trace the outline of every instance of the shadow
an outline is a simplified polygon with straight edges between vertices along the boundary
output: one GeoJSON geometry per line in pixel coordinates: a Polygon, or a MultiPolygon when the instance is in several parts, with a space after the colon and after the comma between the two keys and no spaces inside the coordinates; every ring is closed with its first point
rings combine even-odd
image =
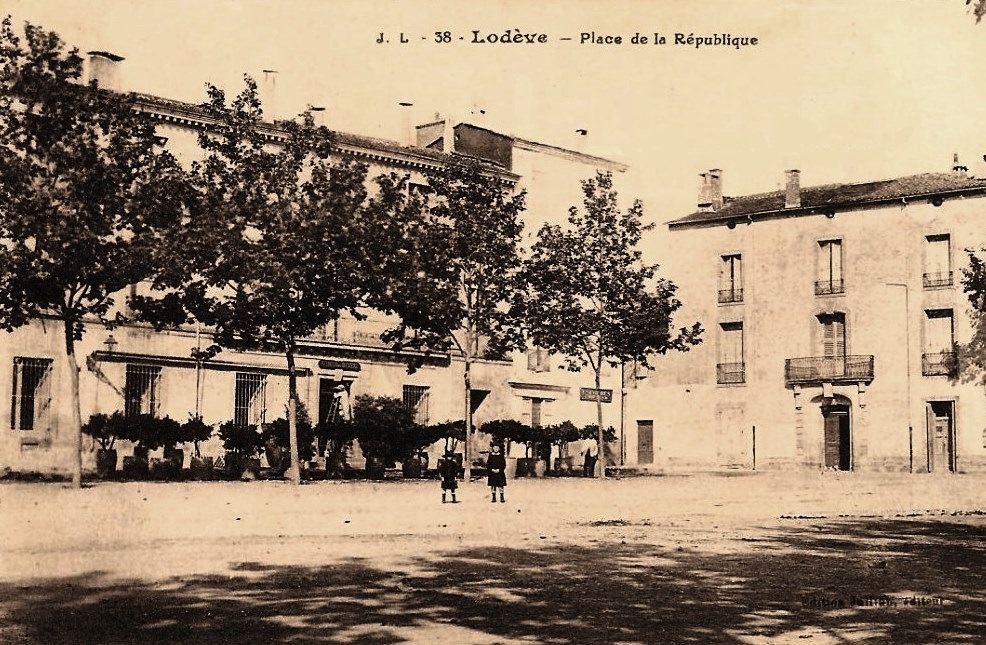
{"type": "Polygon", "coordinates": [[[241,563],[226,575],[181,577],[159,582],[121,581],[96,572],[84,576],[0,585],[0,641],[54,643],[194,642],[199,643],[279,642],[362,643],[598,643],[897,642],[981,642],[986,626],[986,529],[959,521],[922,520],[788,521],[777,528],[752,531],[749,537],[716,540],[718,552],[701,551],[682,545],[622,543],[618,534],[628,527],[608,525],[583,529],[601,538],[584,545],[554,545],[539,549],[504,547],[466,548],[425,557],[405,557],[395,569],[385,570],[366,560],[351,560],[336,566],[302,567],[241,563]]]}

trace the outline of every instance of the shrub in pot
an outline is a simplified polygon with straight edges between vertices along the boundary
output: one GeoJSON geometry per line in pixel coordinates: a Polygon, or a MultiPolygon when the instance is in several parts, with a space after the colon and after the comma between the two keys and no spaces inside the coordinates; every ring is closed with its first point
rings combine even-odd
{"type": "Polygon", "coordinates": [[[115,411],[112,415],[100,414],[93,414],[82,427],[82,432],[92,438],[98,445],[96,453],[96,465],[97,475],[102,478],[110,478],[115,476],[118,456],[115,446],[115,441],[122,431],[124,419],[121,413],[115,411]]]}
{"type": "MultiPolygon", "coordinates": [[[[180,424],[169,417],[158,418],[148,414],[144,414],[126,418],[122,421],[122,431],[120,438],[130,440],[135,444],[130,475],[140,477],[146,475],[148,471],[148,453],[159,448],[173,449],[180,440],[180,424]]],[[[173,475],[173,466],[164,466],[161,474],[167,476],[173,475]]],[[[124,461],[126,467],[127,463],[126,457],[124,461]]]]}
{"type": "Polygon", "coordinates": [[[204,423],[201,417],[192,416],[181,425],[180,434],[182,442],[193,443],[193,454],[190,460],[190,471],[194,479],[212,479],[213,458],[202,458],[199,444],[209,439],[213,432],[213,426],[204,423]]]}
{"type": "Polygon", "coordinates": [[[407,434],[414,425],[413,413],[404,404],[402,400],[394,397],[375,397],[367,395],[357,396],[353,409],[353,418],[354,434],[366,459],[366,476],[371,479],[383,479],[385,468],[392,467],[401,458],[407,444],[407,434]]]}
{"type": "MultiPolygon", "coordinates": [[[[283,475],[290,466],[290,448],[289,423],[286,416],[262,425],[261,433],[264,449],[268,464],[274,474],[279,477],[283,475]]],[[[296,412],[299,461],[303,463],[311,461],[314,456],[314,433],[310,417],[305,406],[299,403],[296,412]]]]}
{"type": "Polygon", "coordinates": [[[256,478],[259,474],[260,462],[259,458],[264,446],[263,438],[257,426],[236,424],[233,420],[220,425],[219,434],[226,452],[227,474],[234,478],[256,478]]]}
{"type": "Polygon", "coordinates": [[[347,420],[336,420],[319,423],[313,430],[320,454],[325,457],[325,473],[328,478],[343,478],[348,468],[346,456],[351,448],[356,437],[354,424],[347,420]]]}

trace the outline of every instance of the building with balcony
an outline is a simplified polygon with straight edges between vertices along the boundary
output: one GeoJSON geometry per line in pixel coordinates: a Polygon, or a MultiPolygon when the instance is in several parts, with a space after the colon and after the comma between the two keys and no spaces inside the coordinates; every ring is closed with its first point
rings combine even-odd
{"type": "MultiPolygon", "coordinates": [[[[76,349],[81,365],[80,389],[83,421],[94,413],[152,414],[182,420],[196,414],[212,425],[231,420],[252,424],[268,422],[285,415],[287,399],[287,370],[283,354],[225,351],[213,358],[198,361],[195,351],[210,345],[209,330],[192,326],[158,332],[143,324],[121,324],[110,330],[93,319],[76,349]]],[[[300,344],[296,361],[300,396],[314,422],[340,410],[339,392],[348,400],[362,394],[403,399],[421,424],[462,419],[463,359],[455,352],[426,355],[407,350],[395,351],[384,344],[379,336],[396,321],[378,312],[366,311],[364,320],[345,315],[300,344]],[[410,374],[407,368],[412,361],[419,367],[410,374]]],[[[532,197],[526,214],[532,218],[528,231],[544,221],[564,221],[569,205],[580,203],[580,180],[592,177],[598,168],[623,173],[624,165],[584,153],[520,139],[462,123],[448,130],[462,135],[443,143],[387,140],[337,132],[335,154],[367,163],[370,180],[382,171],[409,175],[411,187],[427,185],[429,175],[455,153],[482,160],[509,185],[528,188],[532,197]]],[[[65,473],[72,463],[71,411],[60,322],[41,318],[10,333],[0,332],[0,395],[11,403],[0,416],[0,470],[65,473]]],[[[570,420],[580,425],[595,421],[594,404],[580,400],[581,388],[591,384],[592,376],[559,369],[560,360],[534,348],[533,359],[525,354],[476,361],[472,368],[472,405],[475,425],[494,419],[516,419],[537,425],[570,420]]],[[[211,117],[198,105],[142,94],[136,107],[154,122],[162,144],[185,164],[202,158],[197,133],[211,126],[211,117]]],[[[91,52],[90,71],[99,73],[101,87],[118,91],[116,67],[123,59],[101,52],[91,52]]],[[[92,466],[95,446],[86,438],[84,462],[92,466]]],[[[274,146],[282,134],[274,123],[265,125],[274,146]]],[[[264,94],[274,83],[261,83],[264,94]]],[[[121,460],[130,447],[120,446],[121,460]]],[[[217,439],[210,449],[220,452],[217,439]]],[[[477,443],[475,455],[485,448],[477,443]]]]}
{"type": "Polygon", "coordinates": [[[706,330],[703,344],[686,353],[657,357],[656,370],[631,384],[627,403],[628,462],[656,468],[788,468],[930,472],[968,471],[986,469],[986,394],[982,385],[963,377],[962,347],[973,335],[968,302],[959,283],[966,249],[986,243],[986,180],[973,178],[956,162],[951,172],[931,173],[875,182],[802,187],[798,170],[787,171],[783,190],[734,198],[723,196],[721,170],[701,174],[698,210],[668,223],[668,236],[676,252],[661,259],[664,272],[679,285],[680,320],[700,320],[706,330]]]}

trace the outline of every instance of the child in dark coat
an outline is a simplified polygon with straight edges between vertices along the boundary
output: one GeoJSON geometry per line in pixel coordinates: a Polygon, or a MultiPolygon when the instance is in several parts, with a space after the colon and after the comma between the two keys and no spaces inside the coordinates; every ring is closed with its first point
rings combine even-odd
{"type": "Polygon", "coordinates": [[[442,503],[447,503],[446,495],[450,491],[452,503],[456,503],[457,478],[458,474],[458,466],[451,451],[446,451],[437,463],[438,473],[441,480],[442,496],[442,503]]]}
{"type": "Polygon", "coordinates": [[[491,491],[491,502],[496,502],[496,496],[497,490],[499,490],[500,502],[505,502],[504,493],[504,488],[506,485],[506,478],[505,474],[506,464],[505,458],[501,451],[500,444],[493,444],[487,461],[488,475],[488,485],[491,491]]]}

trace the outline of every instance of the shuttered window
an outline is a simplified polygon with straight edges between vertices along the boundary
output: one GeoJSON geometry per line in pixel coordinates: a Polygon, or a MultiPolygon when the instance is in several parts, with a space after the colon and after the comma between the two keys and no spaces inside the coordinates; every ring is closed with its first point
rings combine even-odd
{"type": "Polygon", "coordinates": [[[822,328],[823,355],[828,358],[844,358],[846,354],[846,341],[845,318],[844,314],[834,314],[819,317],[822,328]]]}
{"type": "Polygon", "coordinates": [[[528,351],[528,370],[534,372],[543,372],[550,371],[550,355],[547,350],[536,347],[531,347],[528,351]]]}
{"type": "Polygon", "coordinates": [[[11,429],[26,431],[45,429],[50,426],[52,401],[51,394],[52,367],[53,363],[52,359],[16,357],[13,363],[11,429]]]}
{"type": "Polygon", "coordinates": [[[816,291],[816,295],[838,294],[844,292],[843,273],[843,256],[842,239],[818,241],[818,248],[816,291]]]}
{"type": "Polygon", "coordinates": [[[719,303],[743,302],[743,279],[742,256],[739,254],[721,256],[719,286],[719,303]]]}

